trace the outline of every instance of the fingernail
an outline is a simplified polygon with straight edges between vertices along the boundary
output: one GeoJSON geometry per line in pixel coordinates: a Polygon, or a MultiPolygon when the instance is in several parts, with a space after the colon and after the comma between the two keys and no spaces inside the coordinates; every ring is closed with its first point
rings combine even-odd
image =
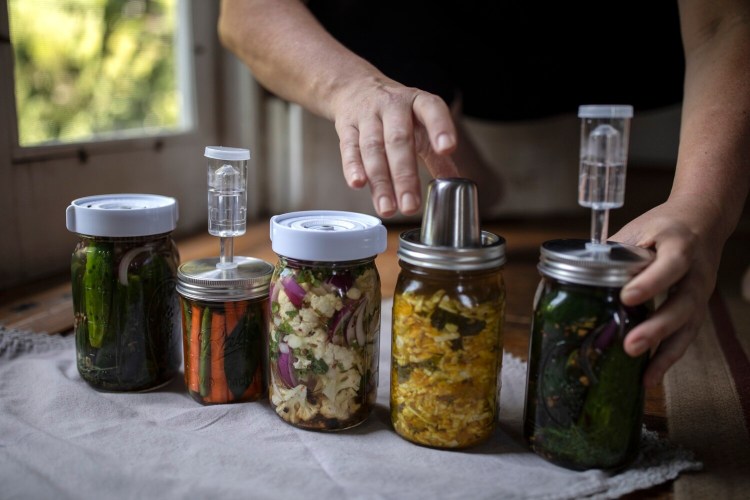
{"type": "Polygon", "coordinates": [[[386,214],[394,211],[394,206],[392,201],[389,197],[385,196],[381,196],[378,200],[378,209],[381,214],[386,214]]]}
{"type": "Polygon", "coordinates": [[[447,133],[443,133],[438,136],[436,141],[437,145],[437,151],[443,151],[449,149],[453,145],[451,139],[447,133]]]}
{"type": "Polygon", "coordinates": [[[411,193],[404,193],[401,198],[401,211],[405,213],[417,211],[419,205],[415,196],[411,193]]]}

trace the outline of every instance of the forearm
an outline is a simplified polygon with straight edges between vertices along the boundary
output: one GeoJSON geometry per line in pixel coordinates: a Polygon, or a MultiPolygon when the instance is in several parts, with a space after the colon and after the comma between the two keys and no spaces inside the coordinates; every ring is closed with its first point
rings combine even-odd
{"type": "Polygon", "coordinates": [[[336,101],[340,98],[341,90],[357,81],[375,83],[384,77],[376,68],[350,51],[329,35],[299,0],[223,0],[219,22],[219,35],[222,43],[246,63],[257,80],[268,89],[283,98],[299,104],[311,111],[333,120],[336,101]]]}
{"type": "Polygon", "coordinates": [[[750,13],[744,2],[737,2],[732,15],[712,13],[709,8],[689,6],[692,0],[681,1],[682,28],[686,54],[686,72],[680,143],[675,179],[669,200],[684,208],[697,234],[714,238],[723,243],[733,231],[740,217],[750,186],[750,73],[750,13]]]}

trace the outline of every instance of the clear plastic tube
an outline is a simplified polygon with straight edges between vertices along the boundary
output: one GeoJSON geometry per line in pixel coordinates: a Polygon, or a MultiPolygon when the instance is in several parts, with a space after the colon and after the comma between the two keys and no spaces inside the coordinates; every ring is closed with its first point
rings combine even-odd
{"type": "Polygon", "coordinates": [[[629,127],[633,112],[632,106],[624,105],[589,105],[579,107],[579,116],[582,120],[581,125],[581,137],[578,202],[582,207],[592,208],[591,231],[592,248],[600,247],[605,250],[608,233],[609,209],[621,207],[624,202],[627,156],[629,137],[629,127]]]}
{"type": "Polygon", "coordinates": [[[220,257],[217,267],[224,268],[231,268],[235,266],[233,262],[233,238],[244,234],[246,230],[247,206],[247,162],[250,157],[250,152],[246,149],[221,147],[207,147],[205,153],[208,159],[208,230],[211,235],[220,237],[220,257]]]}

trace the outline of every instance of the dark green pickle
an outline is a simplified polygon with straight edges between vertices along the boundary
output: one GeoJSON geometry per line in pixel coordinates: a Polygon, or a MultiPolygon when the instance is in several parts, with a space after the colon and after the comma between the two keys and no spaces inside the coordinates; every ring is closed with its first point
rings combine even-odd
{"type": "Polygon", "coordinates": [[[180,310],[175,288],[177,267],[179,258],[176,247],[169,233],[151,236],[110,238],[80,235],[80,239],[72,255],[71,267],[78,370],[84,380],[97,389],[112,391],[136,391],[152,389],[170,381],[178,372],[181,360],[180,345],[180,310]]]}
{"type": "Polygon", "coordinates": [[[635,307],[624,307],[619,299],[622,282],[617,287],[591,284],[597,281],[612,283],[605,269],[592,270],[584,264],[566,279],[559,279],[562,267],[556,267],[563,252],[542,262],[539,266],[543,276],[535,300],[530,341],[524,423],[524,435],[533,451],[549,461],[570,469],[579,470],[593,469],[619,470],[633,462],[639,451],[645,393],[642,378],[648,363],[649,354],[631,358],[623,349],[623,341],[628,332],[651,315],[651,306],[646,304],[635,307]],[[582,284],[571,281],[586,281],[582,284]]]}

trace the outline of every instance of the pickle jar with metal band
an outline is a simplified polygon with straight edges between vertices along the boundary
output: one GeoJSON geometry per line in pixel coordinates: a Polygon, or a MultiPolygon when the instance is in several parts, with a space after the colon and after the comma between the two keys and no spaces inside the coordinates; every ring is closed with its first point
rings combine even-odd
{"type": "Polygon", "coordinates": [[[583,240],[553,240],[543,243],[538,268],[542,276],[535,298],[530,341],[524,423],[524,434],[534,452],[554,463],[572,469],[581,470],[594,468],[614,470],[627,466],[637,455],[640,441],[644,400],[643,374],[648,362],[648,354],[632,358],[623,350],[623,341],[629,331],[649,316],[652,307],[646,304],[634,307],[623,306],[619,297],[621,288],[653,260],[653,251],[611,242],[606,245],[593,245],[583,240]]]}
{"type": "Polygon", "coordinates": [[[178,372],[180,363],[179,328],[179,306],[175,288],[175,279],[180,257],[170,233],[175,229],[178,216],[177,202],[174,198],[143,194],[113,194],[81,198],[73,201],[66,211],[66,227],[79,235],[79,241],[72,255],[71,266],[77,365],[81,377],[94,388],[110,391],[140,391],[152,389],[169,382],[178,372]]]}
{"type": "Polygon", "coordinates": [[[374,258],[386,248],[387,232],[379,219],[363,214],[335,211],[305,211],[273,216],[271,222],[272,248],[279,256],[271,282],[271,317],[269,337],[269,396],[272,407],[284,421],[301,428],[329,431],[345,429],[361,424],[371,412],[375,401],[378,382],[380,319],[381,311],[381,285],[374,258]]]}
{"type": "Polygon", "coordinates": [[[390,404],[392,425],[400,436],[414,443],[438,448],[457,449],[472,446],[488,439],[495,429],[499,394],[499,376],[502,360],[502,327],[504,318],[505,292],[502,269],[506,260],[504,239],[490,232],[480,231],[476,207],[476,186],[466,179],[439,179],[430,183],[422,228],[401,233],[398,253],[401,270],[395,290],[393,308],[390,404]]]}
{"type": "Polygon", "coordinates": [[[235,256],[230,266],[216,258],[199,259],[182,264],[179,268],[177,290],[181,298],[185,383],[192,398],[204,405],[244,402],[258,400],[266,394],[265,368],[263,363],[268,321],[268,292],[273,265],[260,259],[235,256]]]}

